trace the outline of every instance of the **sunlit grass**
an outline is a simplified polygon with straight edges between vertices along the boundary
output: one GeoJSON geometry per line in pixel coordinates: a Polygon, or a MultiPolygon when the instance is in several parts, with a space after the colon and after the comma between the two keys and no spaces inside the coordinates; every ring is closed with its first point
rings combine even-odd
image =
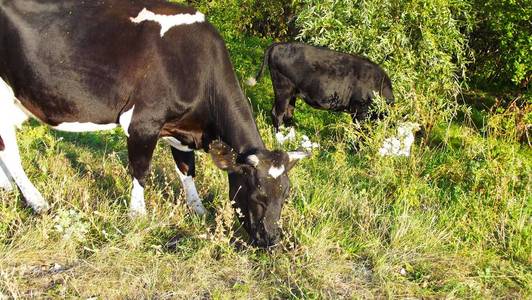
{"type": "MultiPolygon", "coordinates": [[[[145,219],[131,220],[127,213],[131,181],[128,174],[125,138],[120,131],[97,134],[68,134],[55,132],[35,123],[27,124],[18,136],[26,172],[53,207],[48,215],[36,216],[25,206],[18,192],[0,192],[0,297],[163,298],[214,298],[218,299],[249,298],[305,298],[442,297],[477,298],[495,297],[530,298],[532,284],[531,197],[532,151],[517,141],[512,133],[481,130],[465,120],[437,124],[423,139],[418,139],[410,158],[384,158],[377,154],[384,138],[394,131],[404,108],[400,102],[387,119],[361,130],[356,128],[347,115],[316,111],[299,102],[296,112],[296,128],[299,135],[305,134],[322,146],[310,158],[301,162],[291,173],[292,191],[282,214],[283,239],[279,248],[266,252],[245,245],[246,237],[235,218],[228,199],[226,175],[215,168],[207,154],[197,153],[197,186],[208,210],[206,218],[193,215],[186,206],[168,148],[161,144],[157,149],[146,193],[149,214],[145,219]]],[[[267,76],[256,88],[245,88],[254,108],[261,133],[269,148],[296,149],[298,143],[276,146],[269,116],[273,94],[267,76]]],[[[237,71],[242,81],[255,73],[267,42],[250,38],[239,44],[229,40],[237,71]]],[[[493,121],[501,122],[500,116],[493,116],[493,121]]]]}

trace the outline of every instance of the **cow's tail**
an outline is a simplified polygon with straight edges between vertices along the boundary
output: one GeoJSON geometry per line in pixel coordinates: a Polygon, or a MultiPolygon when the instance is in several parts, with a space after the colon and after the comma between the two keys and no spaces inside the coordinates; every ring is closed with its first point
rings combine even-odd
{"type": "Polygon", "coordinates": [[[3,141],[1,135],[0,138],[0,151],[3,151],[5,149],[5,145],[3,141]]]}
{"type": "Polygon", "coordinates": [[[249,86],[255,86],[262,77],[264,73],[266,67],[268,66],[271,53],[272,50],[275,45],[276,44],[272,44],[266,51],[264,55],[264,58],[259,71],[257,75],[253,78],[253,77],[248,78],[247,82],[245,83],[249,86]]]}

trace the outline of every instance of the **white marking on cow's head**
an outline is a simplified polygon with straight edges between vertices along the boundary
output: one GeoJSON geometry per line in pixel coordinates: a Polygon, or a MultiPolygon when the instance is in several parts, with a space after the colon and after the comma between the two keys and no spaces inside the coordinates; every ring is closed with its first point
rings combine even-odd
{"type": "Polygon", "coordinates": [[[257,155],[249,155],[246,160],[248,161],[246,162],[255,167],[259,166],[260,160],[257,155]]]}
{"type": "Polygon", "coordinates": [[[163,38],[168,30],[175,26],[184,25],[188,25],[196,23],[200,23],[205,21],[205,16],[201,12],[197,12],[194,14],[161,15],[156,14],[144,8],[139,14],[136,18],[130,18],[131,22],[136,23],[140,23],[146,21],[153,21],[158,23],[161,27],[161,31],[160,34],[163,38]]]}
{"type": "Polygon", "coordinates": [[[279,167],[271,166],[271,167],[268,172],[271,177],[276,178],[277,178],[284,173],[285,169],[285,167],[286,166],[282,165],[279,167]]]}

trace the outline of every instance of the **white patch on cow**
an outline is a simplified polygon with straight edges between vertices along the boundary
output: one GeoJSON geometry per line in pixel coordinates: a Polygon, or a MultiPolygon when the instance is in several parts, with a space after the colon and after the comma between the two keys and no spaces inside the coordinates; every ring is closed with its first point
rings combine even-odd
{"type": "Polygon", "coordinates": [[[176,165],[176,170],[186,194],[186,199],[187,205],[199,215],[203,215],[207,212],[202,203],[202,199],[200,198],[196,188],[194,180],[192,176],[187,176],[181,172],[176,165]]]}
{"type": "Polygon", "coordinates": [[[136,178],[133,181],[133,187],[131,192],[130,215],[133,217],[141,216],[146,215],[146,207],[144,197],[144,189],[136,178]]]}
{"type": "Polygon", "coordinates": [[[22,124],[29,118],[29,114],[22,106],[16,98],[12,89],[7,83],[0,78],[0,113],[2,117],[1,123],[6,124],[11,124],[17,127],[21,127],[22,124]]]}
{"type": "Polygon", "coordinates": [[[66,122],[64,123],[60,123],[59,125],[52,127],[53,129],[66,132],[87,132],[102,131],[111,130],[117,127],[117,124],[97,124],[89,122],[85,123],[73,122],[66,122]]]}
{"type": "Polygon", "coordinates": [[[119,122],[126,136],[129,137],[129,128],[132,119],[135,106],[134,104],[133,107],[129,110],[120,115],[119,120],[119,122]]]}
{"type": "Polygon", "coordinates": [[[183,145],[180,141],[173,137],[163,137],[162,139],[168,144],[174,148],[180,151],[185,152],[191,152],[195,150],[191,149],[187,146],[183,145]]]}
{"type": "Polygon", "coordinates": [[[276,178],[277,178],[285,172],[285,167],[286,166],[282,165],[279,167],[271,166],[268,172],[271,177],[276,178]]]}
{"type": "Polygon", "coordinates": [[[259,166],[260,160],[256,155],[249,155],[246,160],[247,160],[248,163],[255,167],[259,166]]]}
{"type": "Polygon", "coordinates": [[[194,14],[161,15],[156,14],[144,8],[139,14],[136,18],[130,18],[131,22],[140,23],[146,21],[153,21],[158,23],[161,27],[160,36],[164,37],[165,33],[173,27],[183,25],[188,25],[196,23],[200,23],[205,21],[205,17],[202,13],[198,12],[194,14]]]}
{"type": "Polygon", "coordinates": [[[28,117],[24,110],[20,108],[11,88],[6,82],[0,79],[0,135],[4,143],[5,149],[0,152],[0,171],[2,174],[1,179],[3,188],[10,189],[12,180],[19,187],[27,203],[31,207],[37,212],[42,212],[49,209],[49,205],[28,178],[22,167],[22,165],[16,138],[15,128],[23,123],[28,117]]]}
{"type": "Polygon", "coordinates": [[[397,136],[388,138],[384,140],[383,145],[378,152],[382,156],[387,156],[406,157],[410,156],[412,146],[415,140],[414,133],[420,129],[420,125],[417,123],[406,122],[406,123],[400,125],[397,130],[397,136]]]}

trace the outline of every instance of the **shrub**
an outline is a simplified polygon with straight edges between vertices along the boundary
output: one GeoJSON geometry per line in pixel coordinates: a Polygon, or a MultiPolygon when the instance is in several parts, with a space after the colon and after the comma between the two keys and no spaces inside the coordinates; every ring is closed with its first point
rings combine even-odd
{"type": "Polygon", "coordinates": [[[229,0],[221,1],[199,0],[189,0],[188,3],[200,8],[212,17],[216,18],[215,23],[224,27],[223,29],[232,31],[235,33],[242,33],[271,38],[287,38],[294,35],[296,30],[294,24],[296,7],[298,7],[299,0],[285,1],[287,0],[272,0],[268,1],[256,0],[229,0]]]}
{"type": "Polygon", "coordinates": [[[465,73],[467,64],[470,60],[466,35],[470,28],[470,7],[466,1],[454,0],[450,1],[442,0],[400,0],[396,1],[384,0],[302,0],[303,6],[297,20],[297,24],[301,30],[298,39],[312,44],[324,46],[341,51],[365,55],[375,62],[383,65],[392,78],[396,97],[403,110],[416,114],[417,118],[430,128],[438,117],[452,117],[456,102],[452,100],[460,93],[462,79],[465,73]]]}
{"type": "Polygon", "coordinates": [[[471,38],[471,46],[475,53],[476,61],[471,70],[471,75],[476,82],[481,82],[490,84],[494,83],[516,87],[520,86],[526,89],[532,79],[532,5],[525,5],[526,1],[514,0],[472,0],[476,9],[475,15],[476,25],[471,38]]]}

